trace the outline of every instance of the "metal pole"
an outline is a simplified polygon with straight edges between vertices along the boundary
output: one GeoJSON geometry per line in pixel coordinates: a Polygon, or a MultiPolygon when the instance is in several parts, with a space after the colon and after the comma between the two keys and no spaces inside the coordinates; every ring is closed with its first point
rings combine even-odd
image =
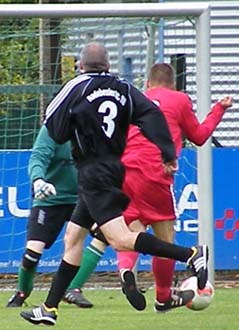
{"type": "MultiPolygon", "coordinates": [[[[158,62],[162,63],[163,61],[164,63],[164,18],[161,17],[159,23],[159,38],[158,55],[158,62]]],[[[160,3],[162,3],[165,1],[163,0],[159,0],[160,3]]]]}
{"type": "Polygon", "coordinates": [[[152,19],[148,31],[147,51],[146,56],[146,68],[145,73],[146,77],[145,82],[148,76],[149,72],[149,71],[154,62],[155,44],[155,39],[156,27],[157,19],[152,19]]]}
{"type": "MultiPolygon", "coordinates": [[[[198,155],[198,194],[199,198],[198,205],[199,235],[199,244],[206,243],[209,247],[210,252],[209,265],[209,280],[214,284],[214,230],[213,209],[212,186],[212,160],[211,139],[209,139],[204,146],[198,148],[197,157],[198,155]]],[[[196,76],[197,82],[197,109],[200,121],[205,118],[211,106],[211,92],[210,69],[210,7],[200,15],[197,20],[196,25],[197,38],[196,39],[196,62],[197,72],[196,76]]]]}
{"type": "Polygon", "coordinates": [[[123,32],[121,28],[118,32],[118,44],[117,42],[118,46],[118,75],[121,76],[122,76],[123,72],[123,59],[124,61],[123,54],[123,32]]]}
{"type": "Polygon", "coordinates": [[[167,16],[177,15],[178,16],[189,16],[187,15],[197,16],[201,15],[203,11],[208,8],[208,4],[203,2],[189,3],[184,2],[175,4],[176,3],[119,3],[75,4],[52,4],[0,4],[0,17],[20,17],[75,17],[99,17],[99,15],[103,17],[119,17],[123,16],[130,17],[146,17],[167,16]]]}

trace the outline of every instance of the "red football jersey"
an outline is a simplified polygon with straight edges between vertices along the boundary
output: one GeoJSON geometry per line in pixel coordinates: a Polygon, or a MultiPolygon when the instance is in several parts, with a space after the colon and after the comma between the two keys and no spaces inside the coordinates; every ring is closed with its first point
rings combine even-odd
{"type": "MultiPolygon", "coordinates": [[[[182,92],[160,87],[148,90],[145,94],[148,98],[157,104],[166,117],[173,140],[175,144],[177,155],[178,157],[182,148],[183,138],[185,137],[193,143],[197,145],[201,145],[209,138],[220,121],[224,113],[224,109],[220,103],[216,103],[202,123],[199,122],[193,110],[191,101],[187,94],[182,92]]],[[[173,177],[165,174],[163,169],[161,155],[159,149],[145,137],[141,133],[138,127],[132,125],[129,130],[127,147],[122,158],[127,170],[127,168],[138,168],[149,179],[160,183],[171,184],[173,183],[173,177]]]]}

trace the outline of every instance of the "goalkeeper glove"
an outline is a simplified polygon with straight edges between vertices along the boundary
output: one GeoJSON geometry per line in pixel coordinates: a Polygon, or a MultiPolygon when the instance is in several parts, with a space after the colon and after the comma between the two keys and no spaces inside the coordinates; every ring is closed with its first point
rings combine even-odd
{"type": "Polygon", "coordinates": [[[56,190],[54,185],[50,183],[45,181],[42,179],[38,179],[33,182],[33,188],[34,198],[37,199],[41,200],[46,198],[51,195],[56,195],[56,190]]]}

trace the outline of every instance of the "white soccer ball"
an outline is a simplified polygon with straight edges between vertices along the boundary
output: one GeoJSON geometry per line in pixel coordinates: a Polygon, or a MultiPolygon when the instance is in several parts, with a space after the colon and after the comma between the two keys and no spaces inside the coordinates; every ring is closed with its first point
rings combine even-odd
{"type": "Polygon", "coordinates": [[[186,306],[188,308],[195,311],[199,311],[204,309],[208,307],[211,303],[213,299],[214,295],[214,287],[208,280],[205,287],[203,290],[198,289],[197,284],[197,276],[193,276],[188,278],[183,281],[179,289],[183,291],[188,290],[192,290],[195,294],[193,298],[186,306]]]}

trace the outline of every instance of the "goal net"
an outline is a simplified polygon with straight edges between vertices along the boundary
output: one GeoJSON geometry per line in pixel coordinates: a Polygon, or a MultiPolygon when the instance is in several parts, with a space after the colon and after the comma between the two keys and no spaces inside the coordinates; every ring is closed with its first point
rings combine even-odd
{"type": "MultiPolygon", "coordinates": [[[[105,11],[106,7],[102,6],[100,11],[90,6],[88,11],[79,5],[75,14],[67,12],[67,7],[61,6],[65,11],[56,10],[53,15],[52,6],[44,6],[48,9],[37,14],[33,6],[28,6],[28,12],[22,11],[23,15],[19,16],[15,12],[0,10],[1,24],[0,63],[1,67],[0,92],[1,115],[0,120],[0,181],[1,202],[0,207],[0,274],[16,274],[24,251],[27,218],[31,204],[31,189],[27,171],[28,161],[34,141],[41,125],[45,107],[62,83],[78,74],[77,62],[83,45],[90,41],[98,41],[104,43],[109,51],[112,72],[126,78],[143,90],[148,68],[157,61],[170,63],[174,65],[177,75],[177,87],[188,93],[201,116],[208,112],[211,105],[208,73],[203,68],[209,68],[208,54],[209,48],[207,37],[203,39],[204,32],[208,33],[208,12],[203,18],[208,6],[184,8],[178,11],[171,6],[156,5],[155,10],[149,5],[149,9],[124,4],[121,8],[112,6],[112,11],[105,11]],[[203,57],[198,45],[205,40],[203,57]],[[200,21],[202,15],[205,25],[200,21]]],[[[198,237],[198,169],[196,149],[185,140],[186,147],[180,158],[180,170],[176,177],[175,189],[180,215],[177,224],[177,242],[186,245],[196,244],[198,237]]],[[[59,264],[63,249],[62,232],[50,251],[45,251],[38,268],[39,273],[54,272],[59,264]]],[[[114,252],[109,248],[104,257],[98,264],[97,271],[113,271],[117,270],[114,252]]],[[[141,256],[138,269],[149,271],[151,261],[148,256],[141,256]]],[[[214,91],[212,103],[219,97],[221,90],[214,91]]],[[[207,211],[210,216],[210,205],[207,211]]]]}

